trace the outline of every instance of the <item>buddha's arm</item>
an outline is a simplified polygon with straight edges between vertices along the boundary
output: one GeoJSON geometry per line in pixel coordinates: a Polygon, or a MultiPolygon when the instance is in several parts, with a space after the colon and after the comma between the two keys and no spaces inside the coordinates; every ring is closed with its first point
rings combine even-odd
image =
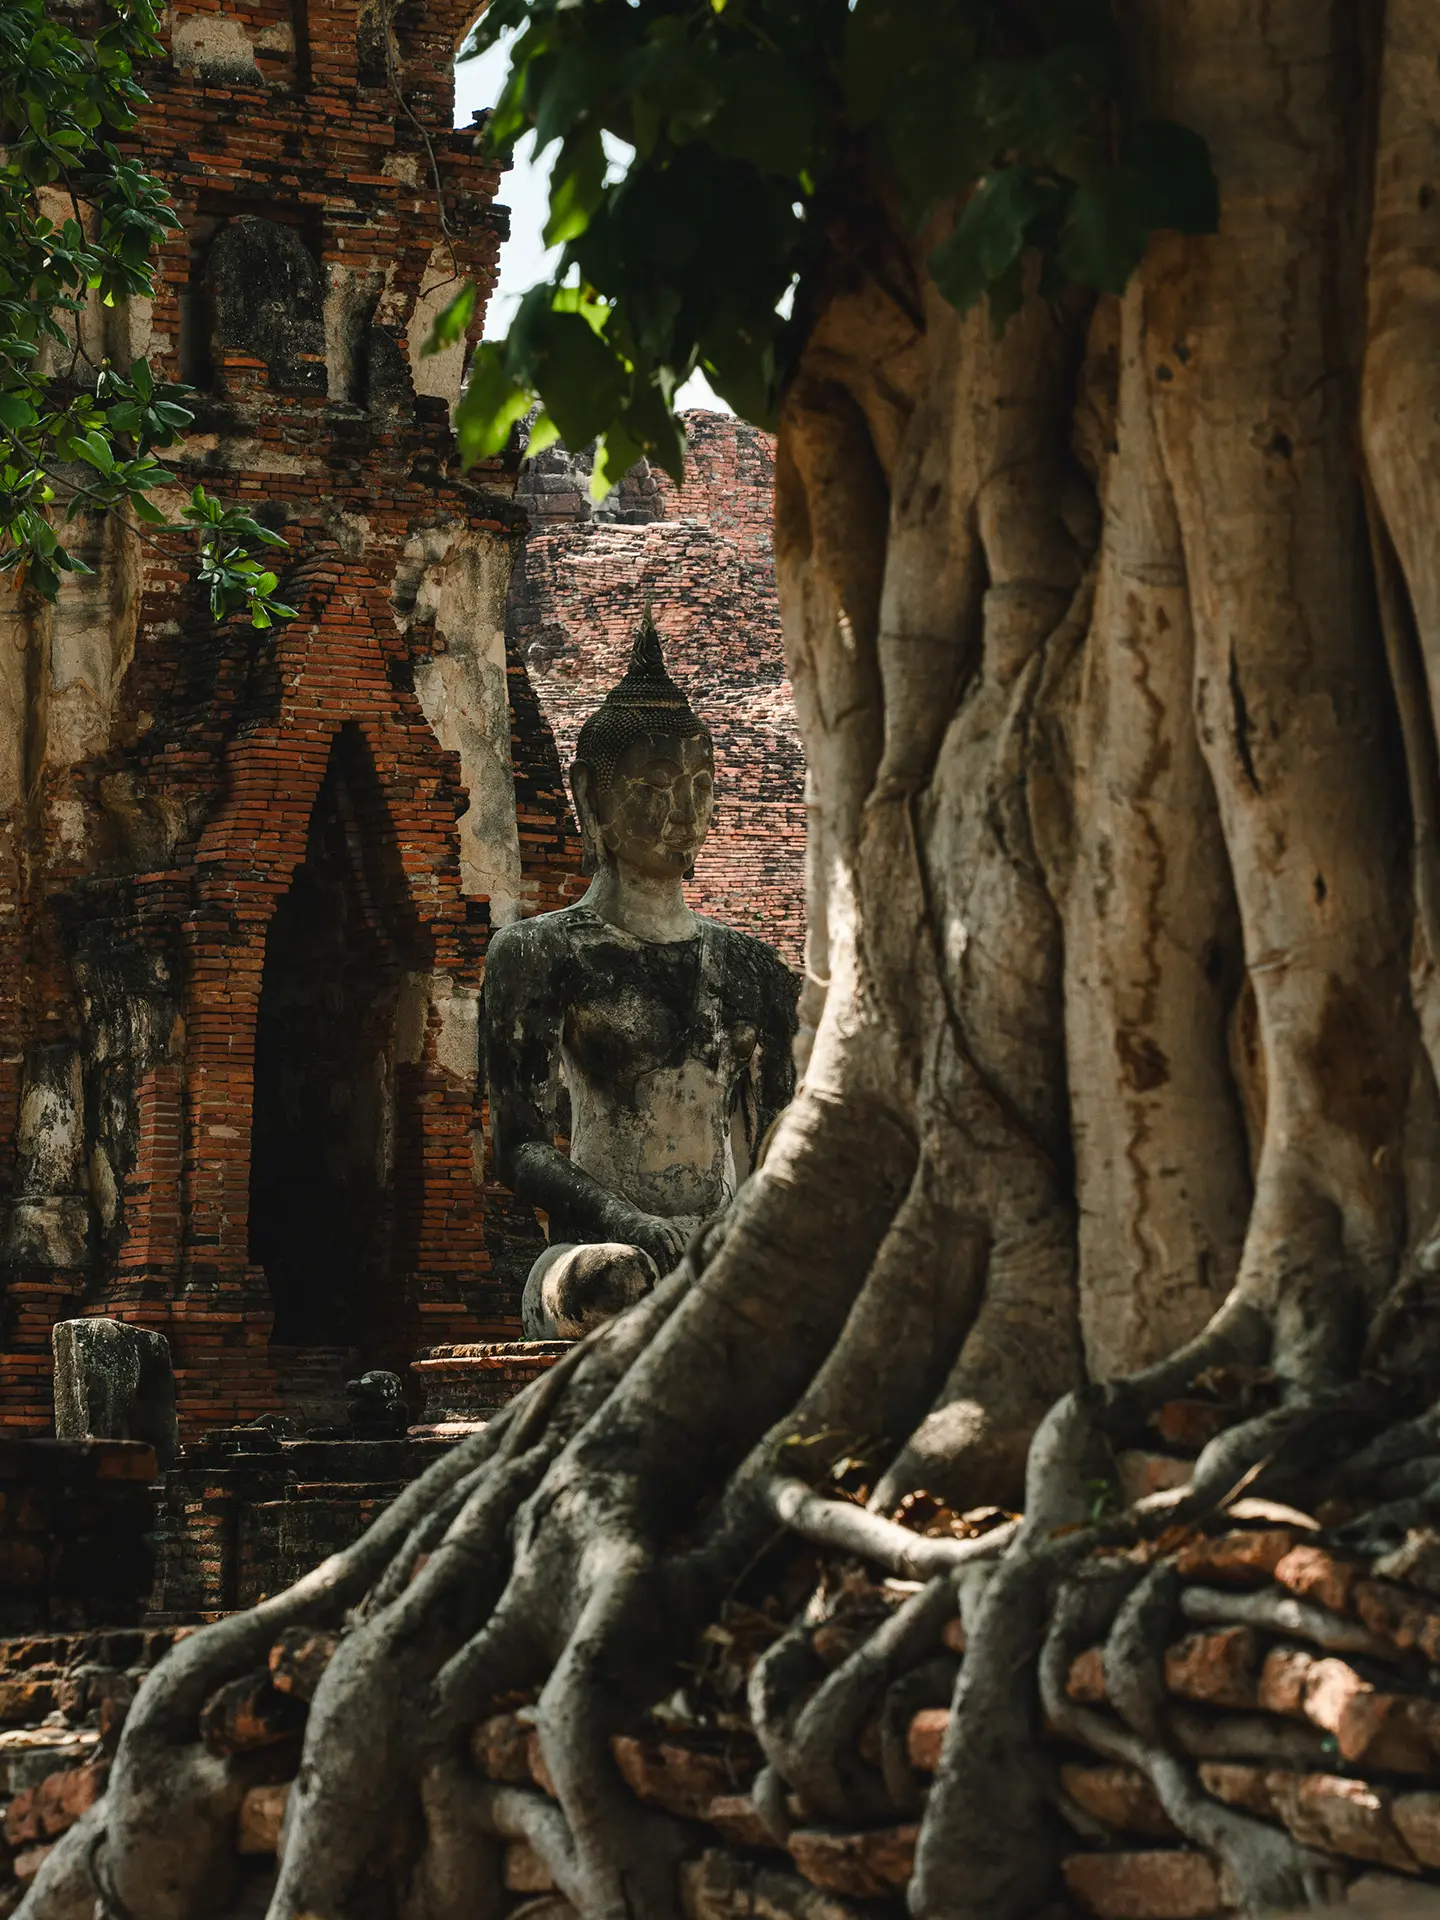
{"type": "Polygon", "coordinates": [[[787,968],[776,958],[771,978],[766,981],[765,1001],[760,1020],[757,1107],[757,1139],[763,1139],[778,1115],[793,1097],[795,1088],[794,1044],[797,1022],[798,985],[787,968]]]}
{"type": "Polygon", "coordinates": [[[492,1140],[497,1174],[516,1194],[551,1216],[553,1238],[622,1242],[642,1246],[668,1266],[673,1250],[663,1225],[593,1178],[554,1147],[556,1066],[562,1043],[565,1012],[553,950],[532,923],[522,922],[494,934],[488,952],[485,983],[484,1038],[492,1140]]]}

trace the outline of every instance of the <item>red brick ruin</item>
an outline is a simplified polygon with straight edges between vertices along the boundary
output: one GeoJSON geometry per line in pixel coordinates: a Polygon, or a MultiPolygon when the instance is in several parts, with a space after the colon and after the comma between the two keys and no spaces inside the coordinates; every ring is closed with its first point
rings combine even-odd
{"type": "Polygon", "coordinates": [[[507,223],[497,167],[477,154],[473,131],[451,132],[454,54],[472,10],[449,6],[179,3],[168,15],[172,61],[156,65],[138,145],[170,189],[182,226],[163,253],[155,301],[84,322],[93,358],[141,353],[200,390],[173,497],[200,483],[282,531],[292,551],[282,590],[299,616],[267,633],[209,618],[185,536],[146,540],[102,517],[80,529],[93,578],[68,581],[59,605],[7,608],[0,848],[0,1178],[6,1185],[0,1423],[14,1432],[49,1430],[52,1324],[94,1312],[155,1328],[171,1341],[183,1435],[321,1401],[357,1362],[402,1370],[431,1344],[505,1339],[519,1333],[514,1263],[491,1263],[515,1210],[486,1187],[475,1043],[487,928],[577,896],[580,856],[557,754],[608,679],[647,591],[701,711],[713,717],[728,806],[696,903],[774,940],[798,963],[803,819],[798,750],[783,688],[768,546],[770,451],[753,431],[706,417],[685,493],[631,476],[663,509],[644,524],[542,524],[506,628],[507,591],[538,486],[516,499],[517,454],[460,474],[448,420],[462,378],[463,347],[424,359],[418,350],[458,274],[490,288],[507,223]]]}

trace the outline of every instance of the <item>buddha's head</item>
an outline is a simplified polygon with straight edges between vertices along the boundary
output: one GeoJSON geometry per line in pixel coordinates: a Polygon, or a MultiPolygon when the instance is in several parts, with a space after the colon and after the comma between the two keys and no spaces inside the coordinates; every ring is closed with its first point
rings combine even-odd
{"type": "Polygon", "coordinates": [[[648,613],[636,637],[628,670],[581,729],[570,775],[589,873],[610,861],[655,878],[690,877],[713,816],[713,747],[707,731],[665,669],[659,636],[648,613]]]}

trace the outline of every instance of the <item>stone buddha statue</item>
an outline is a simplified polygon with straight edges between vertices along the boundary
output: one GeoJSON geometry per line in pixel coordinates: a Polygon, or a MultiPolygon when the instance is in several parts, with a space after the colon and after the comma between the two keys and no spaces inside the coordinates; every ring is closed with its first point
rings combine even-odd
{"type": "Polygon", "coordinates": [[[640,1296],[675,1264],[700,1221],[722,1209],[750,1169],[767,1128],[793,1093],[797,983],[772,947],[690,910],[683,891],[714,815],[714,762],[709,734],[665,669],[658,635],[648,615],[635,640],[628,671],[581,728],[570,778],[591,886],[575,905],[504,927],[490,941],[484,992],[484,1044],[495,1162],[500,1179],[545,1214],[549,1247],[530,1270],[521,1313],[527,1339],[578,1337],[640,1296]],[[555,1142],[568,1129],[568,1156],[555,1142]]]}

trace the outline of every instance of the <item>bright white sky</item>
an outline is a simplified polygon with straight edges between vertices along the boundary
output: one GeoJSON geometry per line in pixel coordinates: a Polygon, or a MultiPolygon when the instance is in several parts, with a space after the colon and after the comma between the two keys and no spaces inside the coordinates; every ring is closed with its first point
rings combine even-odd
{"type": "MultiPolygon", "coordinates": [[[[538,167],[533,160],[534,135],[528,135],[518,147],[512,168],[502,178],[501,199],[511,210],[511,237],[501,249],[499,284],[489,303],[485,328],[486,338],[502,338],[520,298],[533,284],[549,275],[558,259],[559,249],[546,250],[541,236],[548,211],[549,162],[555,157],[555,148],[538,167]]],[[[476,111],[494,104],[498,98],[508,66],[508,44],[503,41],[478,59],[458,63],[456,70],[455,125],[467,127],[476,111]]],[[[698,371],[677,394],[677,406],[732,411],[698,371]]]]}

